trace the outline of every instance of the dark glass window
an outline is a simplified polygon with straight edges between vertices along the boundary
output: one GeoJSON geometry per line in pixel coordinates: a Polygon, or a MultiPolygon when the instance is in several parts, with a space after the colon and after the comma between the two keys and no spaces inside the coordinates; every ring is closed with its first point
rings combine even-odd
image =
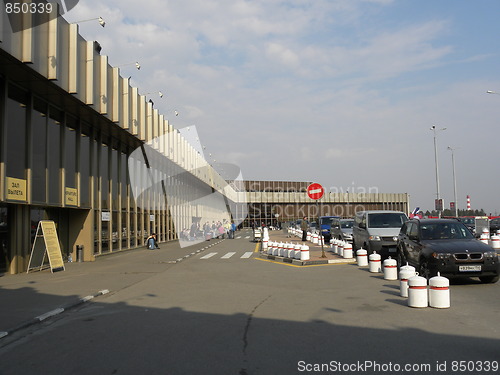
{"type": "Polygon", "coordinates": [[[118,191],[119,174],[118,167],[118,161],[119,151],[115,149],[112,149],[111,156],[111,171],[110,175],[111,179],[111,184],[112,206],[112,210],[119,210],[118,191]]]}
{"type": "Polygon", "coordinates": [[[129,237],[129,231],[127,228],[127,219],[128,215],[126,212],[122,212],[121,217],[122,221],[121,226],[122,244],[122,248],[128,248],[129,246],[129,241],[128,243],[129,237]]]}
{"type": "Polygon", "coordinates": [[[5,133],[6,137],[9,141],[6,147],[6,176],[14,178],[25,179],[26,157],[26,110],[28,102],[28,94],[24,91],[13,85],[9,85],[8,90],[8,97],[6,103],[6,120],[5,133]]]}
{"type": "Polygon", "coordinates": [[[91,206],[89,190],[90,174],[90,140],[88,136],[82,133],[80,140],[79,166],[80,178],[80,187],[79,191],[80,201],[80,207],[89,207],[91,206]]]}
{"type": "Polygon", "coordinates": [[[67,116],[66,121],[65,133],[64,140],[64,158],[65,180],[65,187],[76,188],[76,139],[77,121],[73,117],[67,116]]]}
{"type": "Polygon", "coordinates": [[[127,156],[125,153],[121,153],[120,177],[121,187],[121,194],[122,210],[126,210],[127,208],[127,184],[128,180],[127,176],[128,166],[127,156]]]}
{"type": "Polygon", "coordinates": [[[36,203],[45,203],[47,199],[46,195],[47,175],[47,104],[38,98],[34,98],[33,107],[31,134],[32,134],[32,201],[36,203]]]}
{"type": "Polygon", "coordinates": [[[61,197],[60,190],[60,184],[61,182],[60,177],[61,155],[61,144],[60,140],[61,136],[61,127],[63,116],[62,112],[52,107],[49,108],[48,131],[47,135],[48,137],[48,180],[49,204],[60,204],[61,197]]]}
{"type": "Polygon", "coordinates": [[[109,209],[109,203],[108,199],[109,191],[109,156],[108,151],[109,149],[107,145],[103,144],[101,146],[101,152],[99,166],[100,170],[101,182],[100,186],[101,198],[102,203],[101,204],[101,209],[109,209]]]}
{"type": "Polygon", "coordinates": [[[99,172],[99,168],[100,164],[98,162],[98,147],[99,145],[96,140],[93,140],[91,144],[91,151],[92,159],[91,164],[92,168],[91,169],[91,173],[94,178],[93,180],[93,184],[92,188],[94,192],[94,208],[99,208],[99,196],[98,192],[99,186],[98,180],[99,172]]]}

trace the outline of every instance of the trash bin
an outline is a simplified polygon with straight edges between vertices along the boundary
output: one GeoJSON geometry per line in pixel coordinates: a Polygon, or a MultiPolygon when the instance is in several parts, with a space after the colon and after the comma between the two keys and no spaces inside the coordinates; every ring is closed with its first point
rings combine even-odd
{"type": "Polygon", "coordinates": [[[82,245],[76,245],[76,248],[77,262],[83,262],[83,252],[84,246],[82,245]]]}

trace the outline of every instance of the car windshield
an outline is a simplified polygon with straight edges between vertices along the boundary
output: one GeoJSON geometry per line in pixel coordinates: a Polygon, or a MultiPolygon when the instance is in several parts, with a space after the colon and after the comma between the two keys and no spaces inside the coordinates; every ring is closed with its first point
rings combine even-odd
{"type": "Polygon", "coordinates": [[[354,220],[344,220],[346,221],[341,221],[341,228],[345,229],[352,228],[353,226],[354,220]]]}
{"type": "Polygon", "coordinates": [[[460,221],[464,223],[464,224],[468,224],[471,225],[475,224],[475,219],[473,218],[460,218],[460,221]]]}
{"type": "Polygon", "coordinates": [[[328,217],[324,217],[326,218],[320,218],[322,226],[328,226],[328,227],[332,225],[333,224],[338,222],[338,218],[328,217]]]}
{"type": "Polygon", "coordinates": [[[436,223],[422,224],[420,228],[421,232],[421,238],[424,240],[430,240],[453,239],[471,239],[475,237],[470,232],[461,222],[454,222],[452,223],[436,223]]]}
{"type": "Polygon", "coordinates": [[[405,215],[401,213],[374,213],[368,215],[368,227],[373,228],[400,228],[407,219],[405,215]]]}

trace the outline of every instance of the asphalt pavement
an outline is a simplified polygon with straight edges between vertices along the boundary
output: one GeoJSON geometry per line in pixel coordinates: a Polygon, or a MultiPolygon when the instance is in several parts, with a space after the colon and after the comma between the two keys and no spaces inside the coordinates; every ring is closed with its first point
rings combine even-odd
{"type": "MultiPolygon", "coordinates": [[[[177,241],[160,244],[160,249],[149,250],[145,247],[97,257],[95,262],[77,262],[65,263],[65,270],[53,273],[48,269],[13,275],[0,274],[0,339],[20,330],[43,321],[105,294],[113,293],[143,280],[153,274],[162,272],[176,264],[201,252],[215,249],[224,239],[209,240],[182,249],[177,241]]],[[[352,262],[352,260],[344,260],[328,251],[328,246],[322,247],[308,242],[310,249],[310,258],[308,262],[294,261],[295,265],[305,266],[315,264],[352,262]],[[321,257],[324,249],[325,257],[321,257]]],[[[270,241],[301,243],[298,238],[290,238],[281,231],[270,231],[270,241]]],[[[251,240],[251,232],[247,230],[237,232],[237,236],[251,240]]],[[[254,244],[254,251],[261,251],[262,242],[254,244]]],[[[279,257],[271,257],[271,261],[282,262],[287,260],[279,257]]],[[[260,257],[268,259],[267,253],[263,253],[260,257]]]]}
{"type": "Polygon", "coordinates": [[[153,274],[162,272],[176,264],[198,253],[214,248],[224,240],[220,239],[215,239],[184,248],[180,247],[178,241],[160,244],[160,249],[149,250],[145,247],[97,257],[95,262],[79,262],[65,263],[65,270],[52,273],[50,269],[13,275],[0,274],[0,339],[29,326],[43,321],[102,295],[115,292],[141,281],[153,274]]]}

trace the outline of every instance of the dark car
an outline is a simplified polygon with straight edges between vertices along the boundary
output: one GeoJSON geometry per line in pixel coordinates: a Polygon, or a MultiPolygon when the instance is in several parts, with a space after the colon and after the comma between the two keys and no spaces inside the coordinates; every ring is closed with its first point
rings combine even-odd
{"type": "Polygon", "coordinates": [[[500,230],[500,218],[495,218],[490,221],[490,232],[492,235],[498,233],[496,232],[500,230]]]}
{"type": "Polygon", "coordinates": [[[347,242],[352,243],[353,239],[353,231],[354,219],[341,219],[340,221],[341,227],[342,239],[347,242]]]}
{"type": "Polygon", "coordinates": [[[475,233],[475,218],[473,217],[459,217],[459,219],[474,235],[475,233]]]}
{"type": "Polygon", "coordinates": [[[489,246],[476,239],[469,230],[462,222],[452,219],[430,219],[416,220],[407,221],[402,227],[398,239],[398,263],[408,262],[418,270],[420,276],[427,277],[435,276],[439,271],[442,276],[453,277],[478,277],[484,283],[494,283],[499,280],[500,270],[499,258],[495,251],[489,246]]]}
{"type": "Polygon", "coordinates": [[[340,220],[340,216],[322,216],[319,218],[321,225],[321,231],[327,244],[332,238],[339,238],[341,235],[340,220]]]}

